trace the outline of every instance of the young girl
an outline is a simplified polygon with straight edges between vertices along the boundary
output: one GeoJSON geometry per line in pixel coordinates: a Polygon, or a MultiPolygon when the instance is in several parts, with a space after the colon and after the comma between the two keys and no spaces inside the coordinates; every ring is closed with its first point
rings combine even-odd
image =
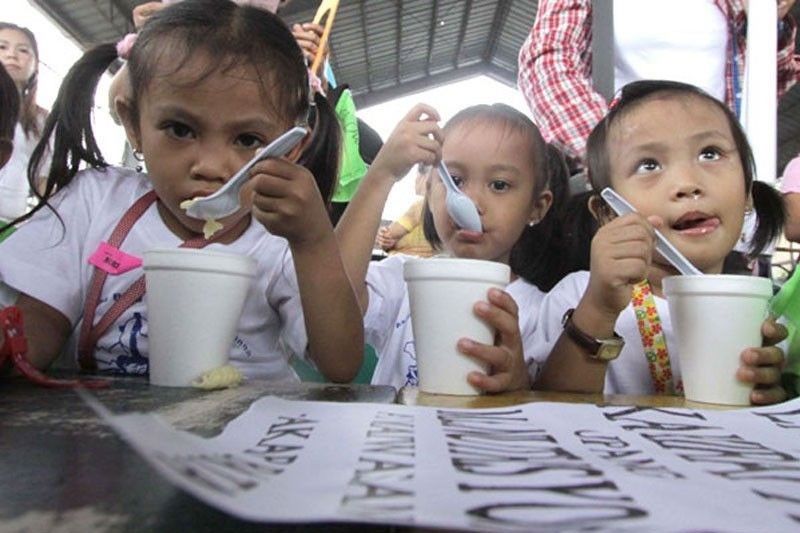
{"type": "Polygon", "coordinates": [[[494,347],[463,339],[458,346],[463,353],[490,364],[490,375],[474,372],[467,378],[472,385],[488,392],[525,388],[530,383],[523,355],[524,335],[531,331],[543,293],[558,277],[554,218],[555,207],[560,206],[566,187],[566,174],[561,156],[546,146],[533,122],[517,111],[503,104],[473,106],[458,113],[440,131],[437,111],[425,105],[415,106],[396,128],[374,162],[336,231],[352,280],[367,280],[356,288],[365,311],[366,342],[374,346],[379,357],[372,383],[387,383],[398,387],[418,384],[407,288],[403,279],[403,264],[409,256],[398,255],[370,265],[370,252],[379,223],[382,208],[394,182],[405,175],[415,163],[433,165],[442,158],[462,190],[477,204],[484,232],[478,233],[457,229],[445,209],[445,187],[435,171],[428,178],[423,218],[426,237],[439,249],[455,257],[482,259],[510,264],[514,279],[506,291],[491,290],[487,302],[476,303],[475,313],[498,331],[494,347]]]}
{"type": "MultiPolygon", "coordinates": [[[[6,167],[0,170],[0,222],[10,220],[23,214],[26,210],[30,188],[27,169],[32,153],[42,134],[42,130],[47,114],[46,110],[39,106],[36,101],[38,84],[39,54],[36,38],[29,29],[6,22],[0,22],[0,62],[15,83],[20,101],[20,107],[18,120],[13,137],[13,151],[6,167]]],[[[34,183],[38,183],[39,177],[45,175],[48,169],[45,161],[40,172],[34,174],[34,183]]]]}
{"type": "MultiPolygon", "coordinates": [[[[736,117],[722,104],[698,88],[677,82],[645,81],[626,85],[614,107],[590,135],[588,147],[589,178],[596,193],[610,186],[631,203],[639,213],[615,218],[596,195],[589,206],[602,225],[591,242],[591,272],[577,272],[566,277],[544,298],[534,336],[534,358],[543,365],[533,387],[542,389],[627,394],[680,393],[680,372],[667,304],[663,298],[662,279],[678,272],[661,256],[653,253],[655,227],[705,274],[722,273],[724,260],[739,238],[748,204],[756,210],[759,221],[752,252],[756,254],[781,230],[783,211],[775,190],[760,182],[754,182],[752,153],[736,117]]],[[[742,352],[738,379],[756,385],[750,400],[757,404],[780,402],[785,394],[779,385],[783,353],[773,346],[750,348],[742,352]]],[[[761,330],[769,345],[785,337],[785,330],[768,321],[761,330]]]]}
{"type": "Polygon", "coordinates": [[[358,372],[363,352],[363,335],[358,304],[343,267],[325,206],[335,176],[338,141],[333,114],[322,98],[310,99],[308,78],[301,52],[288,28],[274,15],[221,0],[198,0],[175,4],[154,15],[140,34],[129,59],[132,100],[120,100],[118,109],[131,143],[147,165],[147,175],[107,166],[96,148],[89,119],[95,83],[117,54],[112,44],[89,51],[68,74],[44,133],[56,131],[54,160],[42,203],[0,248],[0,280],[20,292],[17,304],[23,311],[29,342],[29,356],[36,366],[46,367],[64,346],[75,324],[79,323],[79,355],[83,367],[138,375],[147,372],[147,309],[136,290],[142,271],[136,264],[143,251],[160,247],[199,247],[252,256],[259,262],[256,278],[245,305],[231,359],[246,375],[273,378],[292,376],[286,353],[307,354],[329,380],[348,381],[358,372]],[[202,238],[203,221],[188,217],[179,206],[185,200],[214,193],[261,147],[295,124],[307,124],[313,131],[287,158],[263,160],[254,167],[242,195],[242,209],[221,220],[225,228],[210,243],[202,238]],[[299,163],[328,171],[313,175],[299,163]],[[76,175],[82,161],[93,167],[76,175]]]}

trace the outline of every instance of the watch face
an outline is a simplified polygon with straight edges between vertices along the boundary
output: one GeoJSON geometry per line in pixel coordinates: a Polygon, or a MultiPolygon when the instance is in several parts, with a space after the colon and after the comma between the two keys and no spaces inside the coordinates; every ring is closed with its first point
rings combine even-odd
{"type": "Polygon", "coordinates": [[[601,346],[596,355],[596,358],[603,361],[609,361],[617,358],[620,354],[625,343],[619,342],[614,342],[604,341],[601,346]]]}

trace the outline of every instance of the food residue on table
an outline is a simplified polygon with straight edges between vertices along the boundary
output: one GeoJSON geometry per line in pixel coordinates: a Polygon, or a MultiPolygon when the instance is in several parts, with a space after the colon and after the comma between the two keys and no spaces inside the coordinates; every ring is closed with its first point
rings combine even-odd
{"type": "Polygon", "coordinates": [[[226,365],[212,369],[205,373],[198,378],[192,381],[192,387],[210,390],[236,387],[242,382],[243,377],[240,371],[235,367],[231,365],[226,365]]]}

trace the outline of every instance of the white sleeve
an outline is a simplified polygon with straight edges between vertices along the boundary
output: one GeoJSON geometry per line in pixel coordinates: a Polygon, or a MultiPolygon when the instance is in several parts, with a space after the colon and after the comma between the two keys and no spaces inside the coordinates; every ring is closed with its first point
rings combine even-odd
{"type": "Polygon", "coordinates": [[[401,255],[395,255],[380,261],[371,262],[368,269],[366,279],[369,301],[367,311],[364,318],[365,342],[373,347],[378,355],[385,352],[386,343],[390,338],[399,317],[399,313],[406,296],[407,290],[403,275],[403,265],[406,259],[401,255]]]}
{"type": "Polygon", "coordinates": [[[32,219],[22,224],[0,246],[0,281],[15,289],[60,311],[74,325],[78,320],[82,311],[86,283],[83,279],[83,266],[87,261],[86,238],[91,223],[93,206],[100,202],[100,197],[95,198],[91,187],[81,185],[84,180],[78,174],[69,186],[61,191],[51,203],[58,213],[46,207],[35,214],[32,219]]]}
{"type": "Polygon", "coordinates": [[[287,246],[278,260],[281,266],[275,269],[275,273],[269,281],[266,295],[269,305],[279,313],[281,326],[280,331],[280,338],[282,344],[288,352],[303,359],[313,365],[312,361],[308,356],[308,337],[305,325],[302,303],[296,272],[290,250],[287,246]]]}
{"type": "Polygon", "coordinates": [[[582,271],[571,274],[560,281],[543,299],[539,311],[539,316],[533,332],[525,346],[526,357],[532,357],[539,367],[546,361],[563,330],[562,321],[563,316],[568,309],[576,307],[583,295],[588,284],[589,272],[582,271]]]}

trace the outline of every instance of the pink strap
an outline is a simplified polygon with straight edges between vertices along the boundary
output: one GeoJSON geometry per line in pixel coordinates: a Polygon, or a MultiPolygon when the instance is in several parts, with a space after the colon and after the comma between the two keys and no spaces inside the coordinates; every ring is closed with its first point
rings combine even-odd
{"type": "MultiPolygon", "coordinates": [[[[100,268],[95,267],[86,298],[83,317],[78,346],[79,362],[82,369],[87,370],[96,370],[96,362],[94,358],[94,349],[97,341],[123,313],[141,298],[145,292],[145,275],[140,276],[114,303],[95,325],[93,325],[96,312],[108,273],[100,268]]],[[[111,246],[119,248],[135,224],[147,210],[157,199],[156,191],[150,191],[138,199],[121,218],[107,242],[111,246]]],[[[219,232],[216,239],[208,240],[202,237],[198,237],[182,242],[180,248],[202,248],[219,238],[227,232],[219,232]]]]}

